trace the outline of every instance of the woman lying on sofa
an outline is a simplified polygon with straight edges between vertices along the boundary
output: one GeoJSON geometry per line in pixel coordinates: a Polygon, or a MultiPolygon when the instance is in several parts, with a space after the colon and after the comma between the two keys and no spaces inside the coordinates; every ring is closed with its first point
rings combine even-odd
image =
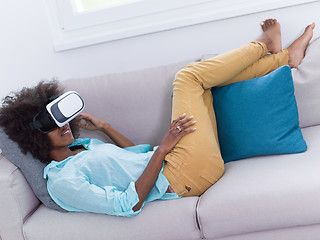
{"type": "Polygon", "coordinates": [[[35,88],[26,88],[5,98],[0,114],[0,124],[11,139],[17,142],[23,152],[30,152],[34,157],[47,164],[43,175],[47,178],[47,188],[50,195],[57,204],[68,211],[83,211],[122,216],[133,216],[140,212],[144,203],[158,199],[173,199],[190,196],[200,196],[224,174],[224,163],[220,153],[214,109],[212,107],[212,99],[211,88],[262,76],[284,65],[297,67],[303,59],[306,48],[313,35],[314,23],[308,26],[302,35],[286,49],[282,51],[280,25],[275,19],[268,19],[262,23],[263,34],[259,39],[234,50],[205,61],[191,64],[178,72],[173,84],[173,98],[172,123],[156,150],[151,152],[142,145],[135,146],[132,142],[105,122],[87,113],[79,114],[77,118],[61,127],[55,125],[49,129],[41,129],[41,126],[28,127],[55,97],[63,93],[58,81],[40,82],[35,88]],[[109,136],[117,145],[104,143],[96,139],[77,139],[79,127],[90,130],[99,130],[109,136]]]}

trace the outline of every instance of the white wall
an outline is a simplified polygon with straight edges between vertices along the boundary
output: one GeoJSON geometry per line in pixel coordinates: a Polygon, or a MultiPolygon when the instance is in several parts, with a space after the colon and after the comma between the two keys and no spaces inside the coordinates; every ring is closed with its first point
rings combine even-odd
{"type": "Polygon", "coordinates": [[[0,78],[0,99],[13,90],[18,90],[25,86],[32,86],[42,79],[49,79],[56,76],[61,80],[69,78],[92,76],[113,72],[129,71],[176,62],[181,60],[195,58],[207,53],[220,53],[229,50],[256,38],[261,34],[260,21],[266,18],[277,18],[282,25],[283,46],[287,47],[303,30],[305,26],[313,21],[318,24],[315,30],[315,37],[320,36],[320,2],[307,4],[273,11],[265,12],[219,21],[136,37],[63,52],[54,52],[50,27],[43,1],[36,0],[23,1],[19,0],[1,0],[0,5],[0,59],[1,63],[0,78]]]}

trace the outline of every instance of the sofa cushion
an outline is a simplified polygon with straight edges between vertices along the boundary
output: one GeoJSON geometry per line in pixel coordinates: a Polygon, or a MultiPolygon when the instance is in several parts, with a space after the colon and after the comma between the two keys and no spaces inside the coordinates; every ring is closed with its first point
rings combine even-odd
{"type": "Polygon", "coordinates": [[[316,224],[312,225],[309,225],[296,227],[292,228],[274,229],[263,231],[256,232],[245,234],[240,235],[236,235],[228,237],[219,238],[219,239],[215,238],[214,240],[300,240],[304,239],[309,240],[316,240],[319,238],[320,234],[320,224],[316,224]]]}
{"type": "Polygon", "coordinates": [[[298,107],[300,119],[300,126],[305,127],[320,124],[320,64],[319,60],[320,56],[320,38],[313,40],[306,50],[306,55],[302,62],[297,69],[292,69],[293,78],[294,78],[295,91],[298,107]]]}
{"type": "MultiPolygon", "coordinates": [[[[62,82],[67,90],[75,90],[82,96],[86,104],[85,111],[90,113],[106,121],[136,144],[149,144],[152,146],[158,145],[169,126],[171,121],[171,106],[172,84],[176,73],[193,60],[190,60],[164,66],[155,67],[133,72],[118,73],[88,78],[70,79],[62,82]]],[[[111,142],[105,135],[98,132],[92,132],[81,129],[81,137],[97,138],[104,141],[111,142]]]]}
{"type": "Polygon", "coordinates": [[[54,209],[60,211],[65,211],[53,201],[48,193],[47,188],[47,181],[43,177],[43,172],[45,164],[36,159],[29,153],[25,155],[21,151],[17,143],[8,138],[2,127],[0,127],[0,147],[8,160],[12,162],[15,166],[19,168],[29,184],[34,193],[37,197],[46,207],[54,209]]]}
{"type": "Polygon", "coordinates": [[[293,154],[265,156],[231,162],[225,164],[225,173],[221,179],[201,196],[198,211],[199,220],[204,236],[209,239],[274,229],[287,228],[320,223],[320,210],[319,206],[320,198],[320,173],[319,175],[320,163],[319,159],[320,153],[320,125],[302,129],[306,141],[308,145],[308,149],[305,153],[293,154]]]}
{"type": "Polygon", "coordinates": [[[0,153],[0,214],[0,239],[23,239],[22,224],[34,210],[38,207],[39,203],[38,199],[36,198],[22,174],[20,170],[14,165],[9,161],[6,158],[3,153],[0,153]]]}
{"type": "Polygon", "coordinates": [[[121,217],[90,213],[77,213],[73,212],[67,213],[62,213],[41,207],[30,217],[24,227],[25,238],[35,240],[68,240],[72,239],[83,240],[120,239],[118,240],[129,239],[153,240],[166,239],[200,239],[200,233],[197,226],[195,215],[195,210],[198,197],[189,197],[176,200],[158,201],[147,203],[142,212],[132,218],[125,218],[121,217]]]}
{"type": "Polygon", "coordinates": [[[290,66],[283,66],[264,76],[240,82],[235,83],[222,87],[212,88],[214,109],[215,109],[219,140],[222,156],[225,162],[261,155],[296,153],[305,151],[307,147],[302,135],[299,125],[299,119],[297,106],[294,94],[294,89],[290,66]]]}

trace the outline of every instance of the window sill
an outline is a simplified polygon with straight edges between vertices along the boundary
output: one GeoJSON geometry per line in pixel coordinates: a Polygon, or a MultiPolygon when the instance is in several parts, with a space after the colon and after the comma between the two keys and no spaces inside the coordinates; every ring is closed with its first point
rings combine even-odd
{"type": "Polygon", "coordinates": [[[86,46],[142,35],[187,26],[203,23],[231,18],[281,8],[319,1],[320,0],[262,0],[258,1],[246,0],[213,0],[211,1],[203,1],[197,4],[142,16],[138,16],[131,18],[113,22],[75,29],[63,29],[61,23],[61,18],[58,18],[59,14],[59,9],[53,1],[48,1],[47,7],[53,29],[54,43],[54,47],[55,51],[63,51],[86,46]]]}

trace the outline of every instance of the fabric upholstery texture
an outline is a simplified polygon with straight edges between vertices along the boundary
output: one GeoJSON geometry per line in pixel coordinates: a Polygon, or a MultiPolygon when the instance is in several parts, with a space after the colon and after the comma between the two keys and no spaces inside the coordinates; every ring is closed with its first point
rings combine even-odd
{"type": "Polygon", "coordinates": [[[306,55],[302,62],[297,69],[292,69],[293,76],[295,88],[295,94],[298,106],[300,121],[300,127],[306,127],[315,125],[320,124],[320,60],[320,38],[316,38],[318,39],[313,40],[306,50],[306,55]]]}
{"type": "Polygon", "coordinates": [[[6,240],[23,239],[22,227],[22,223],[26,220],[29,215],[29,213],[35,210],[39,204],[39,202],[33,193],[21,172],[17,167],[7,160],[4,154],[0,154],[0,207],[1,205],[0,213],[0,239],[6,240]]]}
{"type": "Polygon", "coordinates": [[[297,153],[305,151],[307,147],[302,135],[299,125],[299,119],[297,106],[294,94],[294,89],[290,66],[283,66],[264,76],[211,89],[213,93],[213,103],[216,115],[218,134],[222,157],[227,162],[262,155],[280,154],[297,153]]]}
{"type": "Polygon", "coordinates": [[[316,224],[320,224],[320,210],[319,206],[320,198],[320,177],[319,173],[320,165],[319,157],[320,153],[320,125],[302,129],[303,133],[308,144],[308,149],[305,153],[266,156],[262,156],[238,161],[230,162],[225,165],[225,174],[219,181],[201,196],[198,211],[199,220],[204,236],[208,239],[216,239],[216,238],[262,231],[316,224]]]}
{"type": "Polygon", "coordinates": [[[272,240],[300,240],[304,239],[309,240],[315,240],[319,239],[320,233],[320,223],[315,225],[301,226],[297,227],[281,229],[276,229],[264,231],[245,234],[238,235],[234,236],[220,238],[216,238],[213,240],[272,240]]]}
{"type": "Polygon", "coordinates": [[[195,209],[198,198],[196,196],[182,199],[166,201],[158,201],[147,203],[141,213],[132,218],[126,218],[101,214],[85,213],[62,213],[48,209],[42,206],[35,212],[25,225],[24,230],[27,239],[38,240],[53,240],[88,239],[93,240],[110,239],[114,240],[133,239],[149,240],[170,239],[186,239],[191,240],[196,239],[200,239],[200,235],[195,218],[195,209]],[[63,234],[60,232],[63,228],[63,234]]]}
{"type": "MultiPolygon", "coordinates": [[[[86,78],[71,79],[63,82],[66,90],[75,90],[81,95],[85,102],[86,106],[84,111],[92,114],[106,121],[136,144],[149,144],[153,147],[159,145],[166,131],[170,125],[171,119],[171,106],[172,84],[176,73],[181,69],[194,60],[189,60],[173,64],[146,69],[139,71],[122,73],[108,74],[101,76],[86,78]],[[88,84],[91,88],[88,92],[88,84]]],[[[81,137],[97,138],[105,142],[113,142],[102,133],[81,130],[81,137]]]]}

